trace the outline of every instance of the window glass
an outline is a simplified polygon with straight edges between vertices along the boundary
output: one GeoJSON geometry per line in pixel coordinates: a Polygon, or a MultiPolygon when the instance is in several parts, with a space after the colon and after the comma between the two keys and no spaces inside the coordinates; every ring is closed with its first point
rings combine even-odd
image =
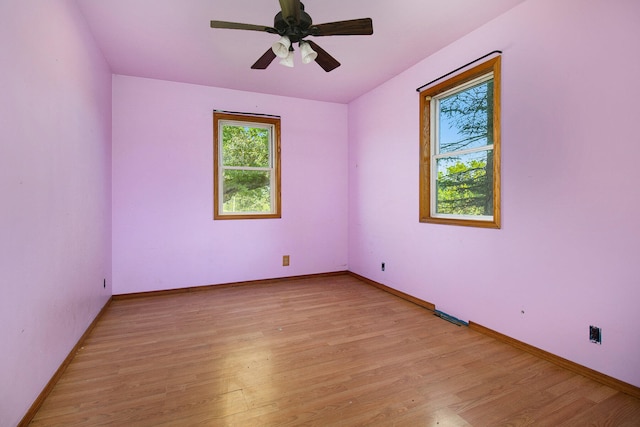
{"type": "Polygon", "coordinates": [[[493,212],[493,187],[490,174],[487,174],[487,169],[492,170],[491,151],[482,151],[437,159],[437,169],[436,182],[437,196],[435,200],[435,210],[437,214],[454,215],[491,216],[493,212]]]}
{"type": "Polygon", "coordinates": [[[271,139],[271,133],[269,128],[259,127],[240,126],[225,122],[221,122],[223,131],[222,146],[223,166],[230,166],[259,167],[270,167],[271,139]]]}
{"type": "Polygon", "coordinates": [[[252,170],[232,170],[224,170],[222,182],[223,188],[223,213],[257,212],[268,213],[272,212],[271,197],[271,175],[268,171],[252,170]]]}
{"type": "Polygon", "coordinates": [[[493,126],[493,118],[488,105],[493,92],[493,81],[488,81],[438,100],[438,112],[439,110],[438,125],[439,132],[438,139],[438,152],[442,153],[480,147],[494,143],[490,138],[490,131],[493,126]]]}

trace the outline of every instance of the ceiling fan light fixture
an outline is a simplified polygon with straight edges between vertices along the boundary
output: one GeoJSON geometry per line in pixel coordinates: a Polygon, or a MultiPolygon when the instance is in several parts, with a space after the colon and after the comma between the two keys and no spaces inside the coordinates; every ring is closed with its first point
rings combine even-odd
{"type": "Polygon", "coordinates": [[[290,52],[289,50],[287,56],[280,60],[280,64],[285,66],[288,67],[293,68],[294,66],[294,52],[291,50],[290,52]]]}
{"type": "Polygon", "coordinates": [[[307,64],[314,61],[325,71],[329,72],[340,66],[340,63],[327,52],[311,40],[307,41],[303,40],[306,36],[332,36],[373,35],[373,24],[371,18],[366,18],[329,22],[322,24],[313,24],[311,17],[305,10],[303,3],[299,0],[279,0],[281,10],[276,13],[273,26],[267,26],[215,20],[211,20],[209,25],[213,28],[258,31],[280,36],[279,40],[270,47],[250,68],[264,70],[278,57],[281,58],[280,64],[290,67],[294,66],[292,53],[293,49],[292,43],[298,43],[301,50],[303,64],[307,64]]]}
{"type": "Polygon", "coordinates": [[[301,41],[299,45],[302,58],[302,62],[305,64],[312,62],[317,58],[318,54],[315,50],[313,50],[311,46],[308,42],[304,41],[301,41]]]}
{"type": "Polygon", "coordinates": [[[289,54],[289,49],[291,45],[290,39],[286,36],[282,36],[279,40],[272,45],[272,50],[278,57],[282,58],[286,58],[289,54]]]}

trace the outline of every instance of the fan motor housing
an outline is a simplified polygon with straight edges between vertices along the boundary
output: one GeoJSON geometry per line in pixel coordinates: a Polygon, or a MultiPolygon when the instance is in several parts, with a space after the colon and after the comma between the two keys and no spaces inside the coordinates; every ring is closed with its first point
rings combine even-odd
{"type": "Polygon", "coordinates": [[[309,14],[302,9],[300,12],[300,18],[298,24],[290,23],[283,18],[282,12],[278,12],[275,16],[274,21],[274,27],[278,32],[279,35],[288,37],[292,43],[298,42],[305,37],[311,34],[310,28],[312,24],[312,20],[309,14]]]}

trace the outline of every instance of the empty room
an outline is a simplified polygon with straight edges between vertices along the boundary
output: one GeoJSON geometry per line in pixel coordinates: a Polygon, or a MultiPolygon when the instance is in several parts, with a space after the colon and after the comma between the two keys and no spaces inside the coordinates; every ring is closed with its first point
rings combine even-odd
{"type": "Polygon", "coordinates": [[[396,2],[376,0],[58,0],[45,2],[2,0],[0,4],[0,282],[0,427],[94,425],[151,426],[170,425],[257,426],[285,425],[356,426],[640,425],[640,231],[640,136],[640,2],[633,0],[411,0],[396,2]]]}

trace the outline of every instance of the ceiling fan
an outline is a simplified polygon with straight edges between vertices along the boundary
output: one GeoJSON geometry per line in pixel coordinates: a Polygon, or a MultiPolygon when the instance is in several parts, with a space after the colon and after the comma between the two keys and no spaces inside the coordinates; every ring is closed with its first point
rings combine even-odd
{"type": "Polygon", "coordinates": [[[293,67],[293,43],[299,43],[303,63],[308,63],[315,60],[327,73],[341,65],[338,61],[314,42],[310,40],[303,40],[310,35],[316,37],[338,35],[369,35],[373,34],[372,18],[366,18],[333,22],[315,25],[308,13],[305,12],[304,5],[298,0],[279,0],[281,9],[275,16],[273,27],[213,20],[210,24],[212,28],[248,30],[265,32],[279,35],[280,39],[269,49],[252,65],[251,69],[266,69],[276,57],[282,58],[280,63],[286,66],[293,67]]]}

